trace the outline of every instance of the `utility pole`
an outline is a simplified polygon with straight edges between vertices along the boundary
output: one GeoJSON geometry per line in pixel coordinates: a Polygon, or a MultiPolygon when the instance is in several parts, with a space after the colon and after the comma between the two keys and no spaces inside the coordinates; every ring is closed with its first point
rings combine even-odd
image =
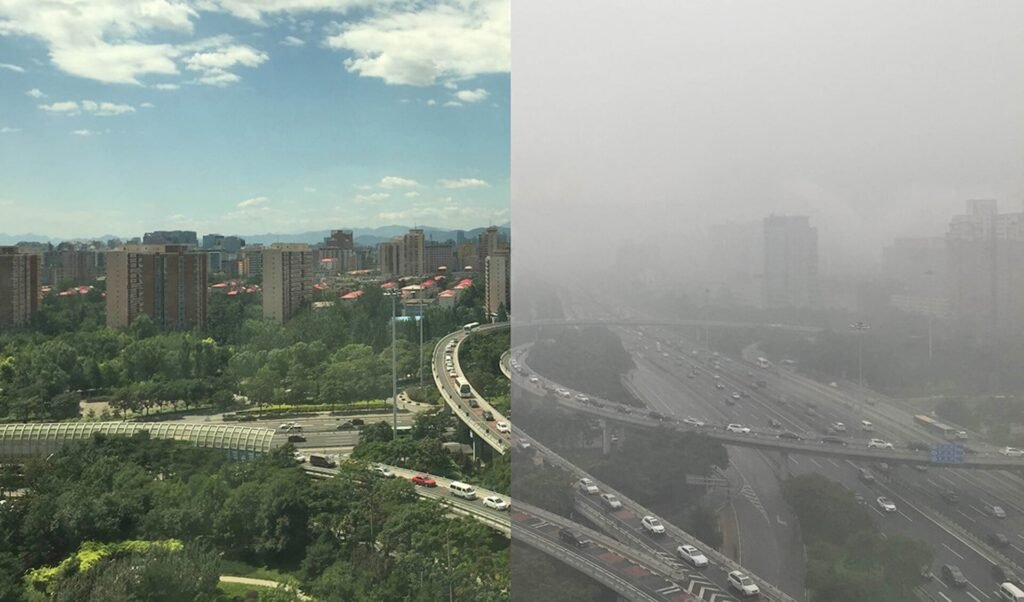
{"type": "Polygon", "coordinates": [[[392,293],[393,308],[391,320],[392,326],[392,377],[393,393],[392,397],[393,413],[393,440],[397,440],[398,433],[397,428],[397,361],[396,338],[396,330],[397,298],[398,292],[397,287],[392,293]]]}

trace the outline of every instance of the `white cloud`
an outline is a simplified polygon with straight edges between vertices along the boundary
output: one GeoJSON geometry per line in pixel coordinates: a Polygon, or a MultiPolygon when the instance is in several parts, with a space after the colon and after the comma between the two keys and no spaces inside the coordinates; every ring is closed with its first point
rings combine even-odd
{"type": "Polygon", "coordinates": [[[404,194],[405,197],[412,198],[420,196],[420,193],[416,191],[410,191],[405,193],[404,194]]]}
{"type": "Polygon", "coordinates": [[[51,113],[69,115],[76,115],[83,112],[89,114],[97,116],[115,116],[127,113],[135,112],[135,108],[126,104],[119,104],[108,102],[97,102],[90,100],[82,100],[80,103],[75,101],[65,101],[55,102],[49,105],[39,105],[40,109],[51,113]]]}
{"type": "Polygon", "coordinates": [[[0,127],[0,134],[4,134],[20,132],[20,128],[14,128],[6,126],[2,126],[4,127],[0,127]]]}
{"type": "Polygon", "coordinates": [[[142,108],[153,108],[156,106],[152,103],[148,102],[144,102],[139,105],[141,109],[142,108]]]}
{"type": "Polygon", "coordinates": [[[262,197],[254,197],[242,201],[237,204],[237,208],[242,209],[247,209],[256,208],[268,205],[270,202],[269,198],[260,196],[262,197]]]}
{"type": "Polygon", "coordinates": [[[487,182],[483,180],[474,178],[462,178],[458,179],[442,179],[438,181],[439,185],[447,189],[480,188],[490,186],[487,182]]]}
{"type": "Polygon", "coordinates": [[[17,65],[6,63],[0,63],[0,68],[12,71],[19,73],[24,73],[25,69],[17,65]]]}
{"type": "Polygon", "coordinates": [[[160,83],[162,84],[157,84],[153,86],[155,89],[162,90],[176,90],[180,87],[178,84],[168,83],[160,83]]]}
{"type": "Polygon", "coordinates": [[[344,61],[349,71],[365,77],[377,77],[389,84],[421,86],[432,85],[440,79],[468,79],[481,74],[508,73],[510,63],[510,0],[485,0],[471,3],[458,0],[441,0],[437,5],[411,12],[404,4],[379,10],[365,21],[343,24],[340,32],[327,37],[327,47],[351,52],[352,56],[344,61]]]}
{"type": "Polygon", "coordinates": [[[86,137],[99,135],[105,133],[109,133],[109,130],[101,130],[81,129],[77,129],[70,132],[75,135],[86,137]]]}
{"type": "Polygon", "coordinates": [[[358,204],[379,202],[387,199],[390,197],[390,193],[376,192],[375,193],[365,194],[359,194],[354,197],[354,202],[358,204]]]}
{"type": "Polygon", "coordinates": [[[303,188],[304,192],[309,193],[313,193],[317,192],[317,189],[313,187],[307,186],[303,188]]]}
{"type": "Polygon", "coordinates": [[[426,103],[428,106],[432,106],[436,105],[436,100],[432,99],[430,99],[426,101],[426,103]]]}
{"type": "Polygon", "coordinates": [[[380,222],[387,223],[416,221],[421,223],[430,222],[451,227],[471,227],[476,224],[504,219],[509,213],[507,208],[497,209],[490,207],[461,207],[455,204],[444,203],[438,204],[424,205],[396,211],[378,213],[376,217],[380,222]]]}
{"type": "Polygon", "coordinates": [[[284,38],[281,43],[283,45],[295,47],[299,47],[305,45],[305,41],[300,38],[293,36],[288,35],[284,38]]]}
{"type": "Polygon", "coordinates": [[[413,187],[418,186],[418,182],[416,180],[393,176],[386,176],[381,179],[378,185],[383,188],[387,189],[401,187],[413,187]]]}
{"type": "Polygon", "coordinates": [[[240,76],[227,70],[237,66],[253,68],[258,66],[270,58],[266,53],[246,45],[230,45],[220,47],[211,51],[195,53],[184,61],[187,69],[201,74],[197,81],[202,84],[217,86],[226,86],[240,81],[240,76]]]}
{"type": "Polygon", "coordinates": [[[38,99],[45,98],[48,96],[36,87],[26,92],[26,95],[38,99]]]}
{"type": "Polygon", "coordinates": [[[475,90],[461,90],[455,93],[454,96],[463,102],[469,103],[473,103],[481,101],[487,98],[489,94],[486,90],[479,88],[475,90]]]}
{"type": "Polygon", "coordinates": [[[455,101],[449,101],[444,104],[445,107],[459,107],[463,106],[462,103],[455,101]]]}

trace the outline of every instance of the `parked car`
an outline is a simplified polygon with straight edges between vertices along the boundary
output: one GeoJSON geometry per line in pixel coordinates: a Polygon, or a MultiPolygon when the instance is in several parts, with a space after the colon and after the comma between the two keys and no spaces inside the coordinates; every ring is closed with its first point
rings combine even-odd
{"type": "Polygon", "coordinates": [[[650,411],[649,413],[648,411],[648,417],[652,419],[660,421],[664,421],[664,416],[658,412],[654,411],[650,411]]]}
{"type": "Polygon", "coordinates": [[[365,421],[363,419],[359,418],[355,418],[351,420],[353,426],[363,426],[365,425],[365,421]]]}
{"type": "Polygon", "coordinates": [[[842,422],[836,422],[831,425],[833,429],[837,432],[847,432],[847,428],[845,424],[842,422]]]}
{"type": "Polygon", "coordinates": [[[665,527],[656,517],[649,515],[642,517],[641,523],[642,527],[648,532],[655,535],[665,534],[665,527]]]}
{"type": "Polygon", "coordinates": [[[350,430],[354,429],[354,426],[351,421],[345,421],[336,426],[336,430],[350,430]]]}
{"type": "Polygon", "coordinates": [[[918,441],[909,441],[906,445],[907,448],[912,451],[930,451],[930,445],[924,442],[918,441]]]}
{"type": "Polygon", "coordinates": [[[414,475],[411,479],[411,481],[414,485],[426,487],[430,488],[437,487],[437,483],[434,479],[424,475],[414,475]]]}
{"type": "Polygon", "coordinates": [[[861,468],[859,473],[859,477],[862,482],[869,484],[875,483],[875,478],[871,472],[866,469],[861,468]]]}
{"type": "Polygon", "coordinates": [[[745,597],[750,597],[759,596],[760,592],[758,586],[743,572],[737,570],[728,573],[728,582],[731,587],[736,590],[745,597]]]}
{"type": "Polygon", "coordinates": [[[827,435],[822,437],[821,442],[826,443],[845,446],[848,443],[843,439],[835,436],[827,435]]]}
{"type": "Polygon", "coordinates": [[[614,510],[622,508],[622,504],[614,494],[606,493],[600,494],[600,498],[606,506],[610,509],[614,510]]]}
{"type": "Polygon", "coordinates": [[[782,425],[780,421],[774,418],[773,418],[769,420],[769,426],[774,429],[779,429],[783,426],[782,425]]]}
{"type": "Polygon", "coordinates": [[[991,572],[994,579],[997,583],[1009,582],[1019,586],[1023,584],[1021,581],[1012,570],[1001,565],[993,564],[991,568],[991,572]]]}
{"type": "Polygon", "coordinates": [[[697,568],[707,567],[709,562],[706,556],[693,546],[684,544],[677,547],[677,553],[681,558],[697,568]]]}
{"type": "Polygon", "coordinates": [[[967,580],[961,571],[956,565],[948,564],[942,566],[942,575],[945,580],[955,587],[960,588],[966,588],[968,584],[967,580]]]}

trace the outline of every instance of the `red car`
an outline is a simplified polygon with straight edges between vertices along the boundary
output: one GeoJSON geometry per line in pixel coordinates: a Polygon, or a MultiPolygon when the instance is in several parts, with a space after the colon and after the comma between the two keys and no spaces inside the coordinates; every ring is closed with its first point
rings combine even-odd
{"type": "Polygon", "coordinates": [[[437,485],[435,480],[426,476],[420,475],[416,475],[411,478],[412,483],[415,485],[427,487],[436,487],[437,485]]]}

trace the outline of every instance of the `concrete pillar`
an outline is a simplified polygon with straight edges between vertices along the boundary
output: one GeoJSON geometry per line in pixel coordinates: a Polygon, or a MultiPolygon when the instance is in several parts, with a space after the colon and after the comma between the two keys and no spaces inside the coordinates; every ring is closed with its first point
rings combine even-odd
{"type": "Polygon", "coordinates": [[[599,421],[602,433],[602,453],[607,456],[610,452],[611,448],[611,441],[610,437],[611,435],[607,420],[602,417],[599,421]]]}

